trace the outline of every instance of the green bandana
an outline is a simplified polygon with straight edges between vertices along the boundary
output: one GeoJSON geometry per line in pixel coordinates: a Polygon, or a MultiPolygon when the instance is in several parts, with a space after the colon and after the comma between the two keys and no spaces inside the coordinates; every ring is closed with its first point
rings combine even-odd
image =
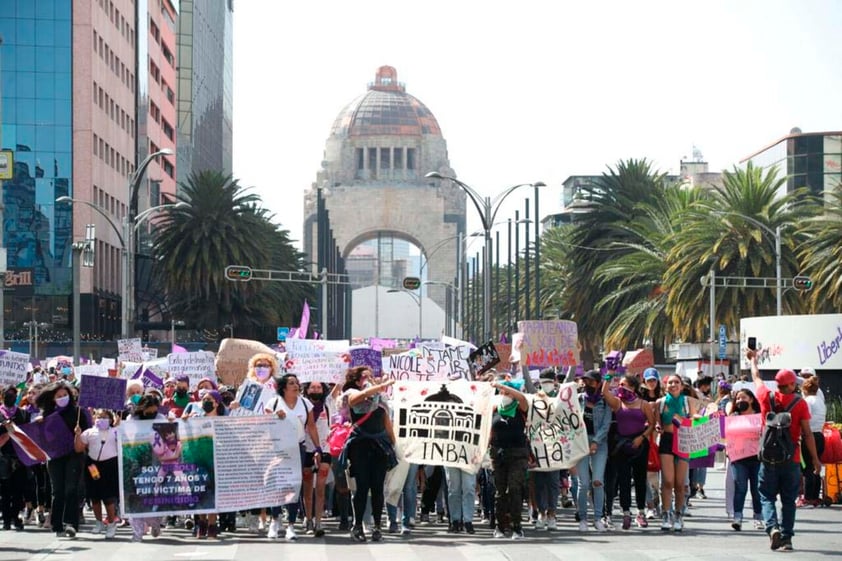
{"type": "Polygon", "coordinates": [[[513,400],[508,406],[498,405],[498,412],[501,416],[506,417],[514,417],[516,412],[518,408],[518,404],[517,400],[513,400]]]}

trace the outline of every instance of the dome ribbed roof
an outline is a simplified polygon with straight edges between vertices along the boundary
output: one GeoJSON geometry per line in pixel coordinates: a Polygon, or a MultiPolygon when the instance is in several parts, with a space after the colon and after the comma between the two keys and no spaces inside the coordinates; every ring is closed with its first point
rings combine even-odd
{"type": "Polygon", "coordinates": [[[412,136],[429,135],[441,136],[441,131],[436,119],[427,107],[417,99],[406,92],[403,84],[397,82],[397,72],[393,67],[383,66],[378,69],[375,82],[369,85],[369,91],[354,100],[341,111],[334,122],[331,132],[331,136],[350,137],[380,135],[412,136]]]}

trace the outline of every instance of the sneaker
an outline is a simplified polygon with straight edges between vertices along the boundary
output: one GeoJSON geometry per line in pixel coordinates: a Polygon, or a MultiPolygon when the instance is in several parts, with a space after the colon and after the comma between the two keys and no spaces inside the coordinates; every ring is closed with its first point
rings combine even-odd
{"type": "Polygon", "coordinates": [[[315,537],[322,537],[325,535],[325,531],[322,526],[320,522],[316,521],[313,533],[315,537]]]}
{"type": "Polygon", "coordinates": [[[351,537],[354,541],[361,542],[366,542],[367,540],[365,533],[362,526],[354,526],[351,532],[351,537]]]}
{"type": "Polygon", "coordinates": [[[646,528],[648,527],[648,523],[647,519],[643,513],[639,512],[636,517],[635,521],[638,528],[646,528]]]}
{"type": "Polygon", "coordinates": [[[465,532],[468,534],[475,534],[475,530],[473,526],[472,522],[465,522],[464,525],[465,532]]]}
{"type": "Polygon", "coordinates": [[[277,519],[272,519],[269,525],[267,536],[270,539],[276,539],[278,536],[279,525],[277,519]]]}
{"type": "Polygon", "coordinates": [[[505,538],[505,533],[500,528],[496,528],[493,533],[493,537],[499,539],[505,538]]]}
{"type": "Polygon", "coordinates": [[[105,525],[102,520],[96,520],[93,528],[91,532],[92,534],[96,534],[97,535],[103,533],[105,529],[105,525]]]}
{"type": "Polygon", "coordinates": [[[110,539],[115,538],[118,525],[118,520],[115,519],[107,524],[105,531],[105,539],[110,539]]]}
{"type": "Polygon", "coordinates": [[[373,529],[372,530],[371,535],[372,541],[379,542],[382,538],[382,534],[381,529],[379,525],[375,525],[373,529]]]}
{"type": "MultiPolygon", "coordinates": [[[[583,533],[587,533],[589,530],[588,523],[583,520],[579,522],[579,532],[583,533]]],[[[597,524],[601,524],[601,521],[597,521],[597,524]]],[[[603,526],[603,530],[597,530],[600,531],[604,531],[604,527],[603,526]]]]}
{"type": "Polygon", "coordinates": [[[554,516],[550,518],[549,518],[547,522],[547,530],[549,531],[553,531],[557,530],[557,521],[555,517],[554,516]]]}
{"type": "Polygon", "coordinates": [[[653,520],[657,518],[657,514],[654,508],[648,508],[646,509],[646,513],[645,515],[647,520],[653,520]]]}
{"type": "Polygon", "coordinates": [[[615,529],[611,516],[607,516],[603,518],[603,522],[605,527],[608,531],[614,531],[615,529]]]}
{"type": "Polygon", "coordinates": [[[388,533],[393,534],[398,533],[399,531],[399,527],[397,521],[390,521],[388,529],[388,533]]]}
{"type": "Polygon", "coordinates": [[[524,533],[522,529],[523,528],[514,528],[512,534],[511,539],[514,540],[520,540],[525,538],[524,533]]]}
{"type": "Polygon", "coordinates": [[[675,517],[675,518],[673,526],[673,531],[676,532],[682,532],[684,528],[683,516],[679,515],[675,517]]]}
{"type": "Polygon", "coordinates": [[[400,534],[403,535],[409,535],[411,534],[411,530],[408,526],[404,525],[402,525],[400,529],[400,534]]]}
{"type": "Polygon", "coordinates": [[[792,542],[790,537],[786,537],[781,539],[781,545],[778,550],[779,551],[793,551],[793,547],[792,542]]]}
{"type": "Polygon", "coordinates": [[[538,530],[545,530],[546,528],[546,522],[543,517],[543,515],[539,515],[537,519],[535,521],[535,529],[538,530]]]}
{"type": "Polygon", "coordinates": [[[430,517],[428,513],[421,513],[420,518],[420,523],[425,524],[429,524],[430,522],[430,517]]]}
{"type": "Polygon", "coordinates": [[[66,526],[64,530],[64,536],[71,539],[75,539],[76,535],[76,531],[74,527],[72,526],[66,526]]]}
{"type": "MultiPolygon", "coordinates": [[[[596,519],[594,522],[594,526],[597,532],[607,532],[608,528],[605,523],[603,519],[596,519]]],[[[580,525],[583,523],[587,524],[587,522],[583,520],[580,524],[580,525]]]]}
{"type": "Polygon", "coordinates": [[[761,520],[754,520],[753,525],[755,529],[760,530],[764,530],[765,528],[765,523],[761,520]]]}
{"type": "Polygon", "coordinates": [[[774,551],[780,549],[783,544],[782,534],[778,528],[774,528],[771,532],[769,536],[770,536],[770,549],[774,551]]]}
{"type": "Polygon", "coordinates": [[[625,530],[629,530],[631,526],[631,513],[626,511],[623,515],[622,524],[622,529],[625,530]]]}
{"type": "Polygon", "coordinates": [[[703,488],[701,487],[700,486],[697,492],[697,497],[700,499],[706,500],[707,498],[703,488]]]}
{"type": "Polygon", "coordinates": [[[443,524],[443,523],[447,522],[447,518],[444,512],[439,512],[437,516],[437,520],[439,524],[443,524]]]}
{"type": "Polygon", "coordinates": [[[741,531],[742,522],[739,518],[734,518],[731,524],[732,529],[736,531],[741,531]]]}
{"type": "Polygon", "coordinates": [[[193,529],[194,527],[194,521],[193,519],[188,517],[184,522],[184,528],[189,531],[193,529]]]}
{"type": "Polygon", "coordinates": [[[563,508],[572,508],[574,505],[573,501],[569,498],[563,498],[562,500],[562,504],[563,508]]]}
{"type": "Polygon", "coordinates": [[[305,534],[313,535],[314,531],[314,521],[311,519],[306,519],[304,524],[305,534]]]}
{"type": "Polygon", "coordinates": [[[285,534],[285,540],[288,541],[296,541],[298,538],[296,533],[292,524],[291,524],[287,526],[285,534]]]}
{"type": "Polygon", "coordinates": [[[665,532],[669,532],[672,528],[672,524],[671,517],[669,512],[663,512],[662,519],[661,530],[665,532]]]}

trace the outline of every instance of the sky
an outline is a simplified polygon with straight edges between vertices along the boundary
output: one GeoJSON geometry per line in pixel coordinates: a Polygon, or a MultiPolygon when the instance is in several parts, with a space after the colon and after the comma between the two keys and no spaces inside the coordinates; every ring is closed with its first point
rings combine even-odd
{"type": "MultiPolygon", "coordinates": [[[[541,216],[561,210],[561,183],[570,175],[599,174],[623,159],[647,157],[662,172],[678,173],[680,159],[691,157],[695,145],[714,171],[731,168],[743,158],[777,140],[796,126],[806,132],[842,130],[842,40],[842,2],[826,0],[570,2],[522,0],[515,3],[469,1],[325,0],[318,2],[280,2],[273,0],[238,0],[234,5],[234,176],[256,193],[301,247],[304,193],[315,180],[332,122],[346,104],[365,92],[380,65],[396,67],[399,81],[435,114],[447,144],[451,165],[460,179],[491,198],[513,184],[543,181],[549,186],[541,191],[541,216]]],[[[531,190],[510,196],[497,217],[513,217],[531,190]]],[[[468,206],[468,232],[480,228],[479,216],[468,206]]]]}

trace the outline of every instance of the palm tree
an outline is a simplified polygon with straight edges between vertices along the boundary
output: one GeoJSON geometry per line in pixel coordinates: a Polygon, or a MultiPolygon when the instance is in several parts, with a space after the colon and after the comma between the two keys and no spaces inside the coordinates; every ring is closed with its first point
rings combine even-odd
{"type": "Polygon", "coordinates": [[[291,305],[300,306],[307,288],[303,286],[286,286],[282,283],[257,281],[238,283],[225,279],[225,268],[230,265],[246,265],[256,269],[280,268],[298,270],[301,264],[301,256],[290,245],[287,233],[271,223],[268,213],[259,207],[260,197],[247,193],[232,176],[213,171],[205,171],[191,176],[182,184],[178,199],[191,203],[189,207],[168,209],[156,232],[153,249],[156,259],[156,274],[165,288],[172,313],[199,329],[219,330],[225,324],[234,323],[240,332],[266,325],[281,325],[282,316],[288,323],[293,319],[291,305]]]}
{"type": "MultiPolygon", "coordinates": [[[[782,277],[792,276],[800,269],[794,251],[801,236],[786,227],[796,224],[813,213],[814,203],[802,189],[779,197],[779,192],[786,183],[786,177],[779,177],[776,169],[764,170],[751,164],[744,169],[737,168],[723,173],[723,186],[711,192],[711,196],[700,200],[682,217],[682,228],[672,237],[664,286],[667,293],[667,313],[671,316],[676,335],[685,340],[707,340],[709,295],[700,285],[700,279],[713,269],[717,277],[774,278],[776,258],[773,237],[768,234],[779,226],[787,235],[782,237],[782,277]]],[[[716,291],[716,321],[735,328],[741,316],[774,315],[776,306],[772,285],[768,289],[746,288],[729,288],[716,291]]],[[[803,308],[797,298],[787,298],[784,304],[790,312],[803,308]]]]}
{"type": "Polygon", "coordinates": [[[842,307],[842,274],[840,274],[840,263],[842,263],[842,184],[826,194],[824,211],[805,221],[800,231],[810,242],[800,246],[798,256],[802,263],[801,273],[812,278],[813,288],[809,295],[810,310],[814,313],[838,312],[842,307]]]}

